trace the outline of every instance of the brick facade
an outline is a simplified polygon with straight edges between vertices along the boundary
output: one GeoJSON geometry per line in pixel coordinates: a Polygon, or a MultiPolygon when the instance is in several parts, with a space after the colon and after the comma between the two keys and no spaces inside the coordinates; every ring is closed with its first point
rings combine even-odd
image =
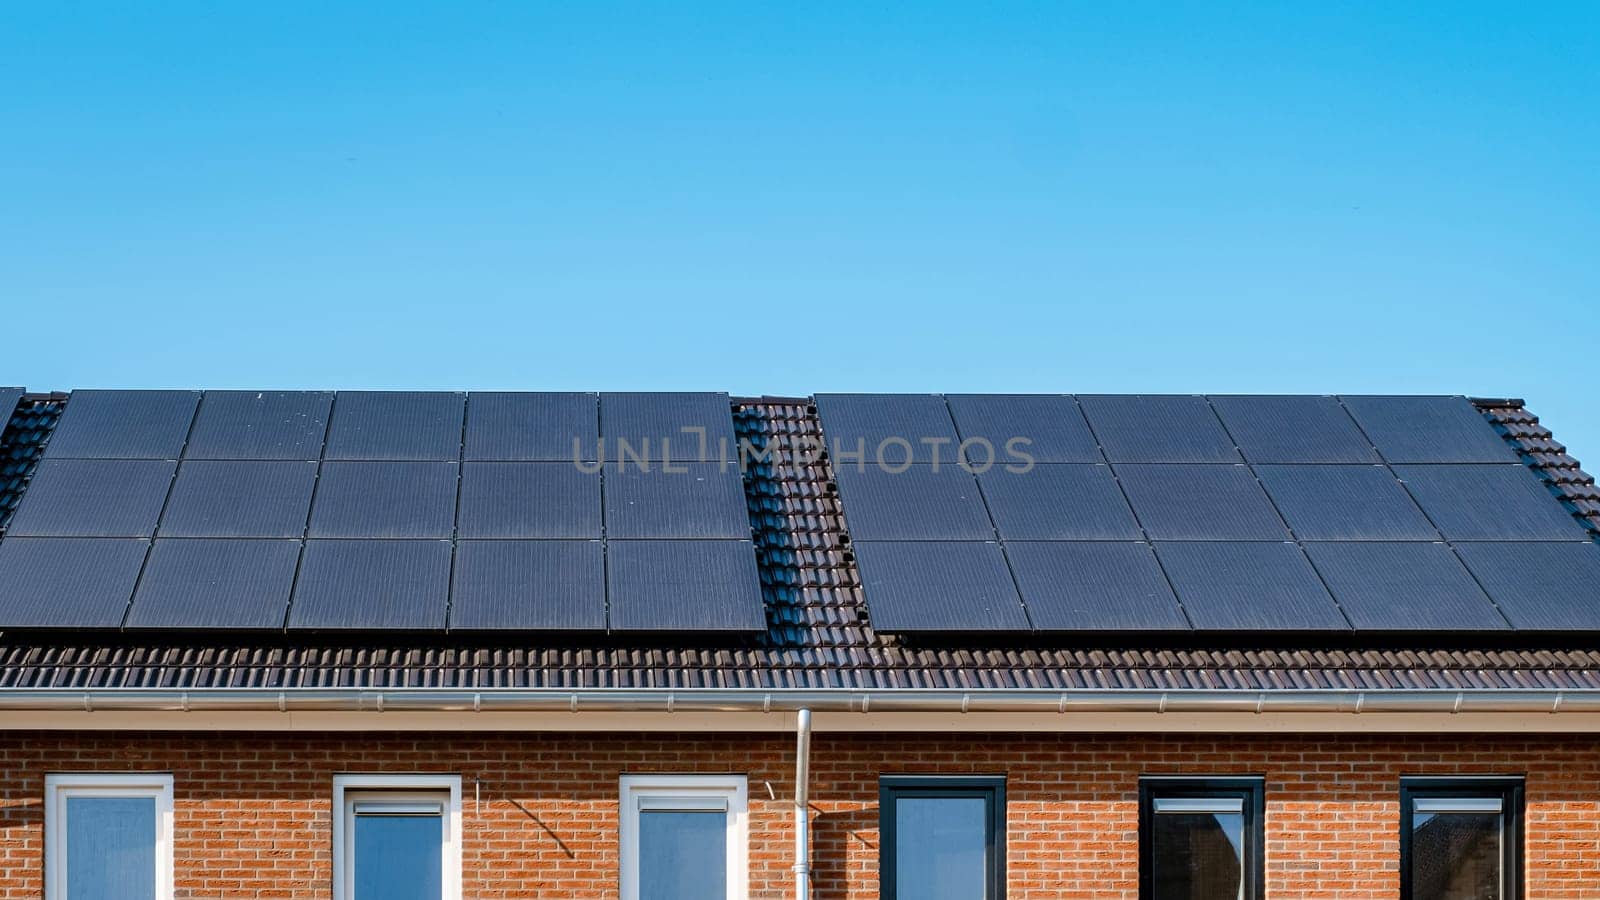
{"type": "MultiPolygon", "coordinates": [[[[1013,900],[1070,897],[1133,899],[1137,896],[1136,782],[1140,774],[1259,774],[1267,776],[1267,885],[1270,898],[1396,898],[1398,891],[1398,779],[1407,774],[1521,774],[1527,776],[1526,897],[1536,900],[1600,897],[1600,745],[1591,737],[1560,737],[941,735],[876,737],[822,734],[813,745],[813,864],[817,900],[864,900],[877,897],[877,778],[881,773],[1008,775],[1008,896],[1013,900]]],[[[463,776],[464,890],[466,898],[605,898],[617,895],[617,778],[625,772],[740,772],[750,777],[752,898],[777,898],[791,895],[793,739],[785,735],[177,734],[0,734],[0,899],[42,896],[42,797],[46,772],[161,770],[175,774],[177,885],[180,898],[329,898],[332,775],[342,772],[452,772],[463,776]]]]}

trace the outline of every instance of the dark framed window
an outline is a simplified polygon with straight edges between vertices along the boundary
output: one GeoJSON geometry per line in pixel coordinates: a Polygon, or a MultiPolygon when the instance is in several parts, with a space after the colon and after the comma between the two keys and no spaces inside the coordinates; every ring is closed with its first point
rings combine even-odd
{"type": "Polygon", "coordinates": [[[1401,779],[1400,853],[1401,900],[1521,900],[1524,786],[1522,778],[1416,778],[1401,779]]]}
{"type": "Polygon", "coordinates": [[[880,780],[880,895],[883,900],[1003,900],[1005,893],[1005,781],[1003,777],[884,776],[880,780]]]}
{"type": "Polygon", "coordinates": [[[1263,895],[1264,869],[1264,782],[1262,778],[1145,777],[1139,783],[1140,900],[1259,900],[1263,895]]]}

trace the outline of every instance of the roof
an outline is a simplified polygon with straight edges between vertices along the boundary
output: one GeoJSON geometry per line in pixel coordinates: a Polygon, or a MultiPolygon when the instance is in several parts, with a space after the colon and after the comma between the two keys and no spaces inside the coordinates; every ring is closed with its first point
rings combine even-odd
{"type": "MultiPolygon", "coordinates": [[[[763,632],[726,641],[663,637],[574,641],[536,634],[473,637],[458,635],[335,636],[282,634],[216,637],[16,632],[0,636],[0,689],[83,688],[465,688],[1030,689],[1556,689],[1600,688],[1600,655],[1580,641],[1503,635],[1471,642],[1418,636],[1381,642],[1358,636],[1321,637],[1313,645],[1192,635],[1094,641],[971,638],[938,644],[877,633],[871,628],[834,478],[825,461],[779,458],[746,480],[767,623],[763,632]]],[[[1474,400],[1477,409],[1592,535],[1600,535],[1600,490],[1519,400],[1474,400]]],[[[0,524],[14,506],[66,397],[26,395],[7,428],[0,454],[0,524]]],[[[733,418],[742,437],[820,438],[818,410],[809,398],[736,399],[733,418]]]]}

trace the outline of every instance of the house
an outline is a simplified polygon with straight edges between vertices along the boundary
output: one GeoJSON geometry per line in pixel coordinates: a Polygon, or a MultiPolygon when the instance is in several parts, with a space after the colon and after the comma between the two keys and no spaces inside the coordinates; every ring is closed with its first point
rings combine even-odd
{"type": "Polygon", "coordinates": [[[1321,397],[833,395],[731,399],[724,395],[10,390],[0,458],[0,897],[73,898],[869,898],[1575,898],[1600,896],[1600,491],[1519,400],[1448,397],[1321,397]]]}

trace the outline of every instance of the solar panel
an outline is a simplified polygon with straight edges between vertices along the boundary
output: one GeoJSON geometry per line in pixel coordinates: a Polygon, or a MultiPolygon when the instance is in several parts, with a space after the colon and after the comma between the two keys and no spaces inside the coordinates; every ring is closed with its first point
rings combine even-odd
{"type": "Polygon", "coordinates": [[[1355,628],[1365,630],[1411,631],[1416,630],[1503,630],[1509,626],[1448,546],[1441,543],[1307,543],[1306,550],[1331,592],[1355,628]]]}
{"type": "Polygon", "coordinates": [[[449,538],[453,535],[457,493],[457,464],[442,462],[326,462],[322,466],[310,520],[311,537],[358,538],[449,538]]]}
{"type": "Polygon", "coordinates": [[[1247,459],[1255,463],[1372,463],[1380,461],[1369,441],[1336,398],[1324,396],[1214,396],[1209,399],[1232,438],[1247,459]]]}
{"type": "Polygon", "coordinates": [[[1182,630],[1190,627],[1149,545],[1141,542],[1013,542],[1006,544],[1005,552],[1033,626],[1039,631],[1182,630]]]}
{"type": "Polygon", "coordinates": [[[200,629],[280,629],[283,625],[300,549],[299,540],[161,539],[155,541],[127,618],[127,628],[200,629]]]}
{"type": "Polygon", "coordinates": [[[181,464],[159,526],[162,537],[303,537],[317,475],[316,461],[235,461],[186,460],[181,464]]]}
{"type": "Polygon", "coordinates": [[[1490,540],[1584,540],[1587,532],[1529,468],[1518,464],[1501,465],[1433,465],[1393,467],[1423,509],[1448,539],[1455,541],[1490,540]]]}
{"type": "Polygon", "coordinates": [[[607,590],[611,631],[760,632],[767,628],[754,547],[750,541],[718,540],[609,540],[607,548],[607,590]]]}
{"type": "Polygon", "coordinates": [[[1457,552],[1515,629],[1529,631],[1600,630],[1600,546],[1588,541],[1569,542],[1465,543],[1456,545],[1457,552]]]}
{"type": "Polygon", "coordinates": [[[1248,467],[1237,465],[1148,464],[1116,466],[1117,474],[1139,520],[1152,539],[1162,540],[1288,540],[1289,533],[1248,467]]]}
{"type": "Polygon", "coordinates": [[[167,460],[84,459],[45,459],[40,461],[9,526],[7,534],[36,536],[145,537],[152,536],[177,464],[167,460]]]}
{"type": "Polygon", "coordinates": [[[1278,509],[1298,537],[1304,540],[1439,540],[1439,534],[1386,467],[1372,465],[1256,465],[1254,470],[1278,509]]]}
{"type": "Polygon", "coordinates": [[[1464,396],[1344,396],[1342,401],[1386,460],[1392,463],[1481,463],[1517,461],[1516,453],[1464,396]]]}
{"type": "Polygon", "coordinates": [[[597,459],[598,413],[598,395],[591,393],[475,392],[468,395],[466,429],[465,458],[469,460],[588,462],[597,459]]]}
{"type": "Polygon", "coordinates": [[[315,460],[320,458],[333,396],[331,392],[206,391],[202,400],[184,454],[187,459],[222,459],[315,460]]]}
{"type": "Polygon", "coordinates": [[[1026,472],[1010,472],[998,467],[978,475],[981,490],[1000,537],[1007,540],[1139,540],[1143,535],[1109,467],[1089,464],[1036,465],[1026,472]]]}
{"type": "Polygon", "coordinates": [[[583,472],[570,462],[469,462],[463,468],[458,518],[459,535],[474,538],[599,538],[601,534],[601,475],[583,472]]]}
{"type": "Polygon", "coordinates": [[[653,465],[663,460],[686,461],[734,461],[738,459],[738,446],[734,435],[731,402],[725,393],[605,393],[600,395],[600,432],[604,442],[604,458],[615,461],[643,458],[653,465]]]}
{"type": "Polygon", "coordinates": [[[72,392],[46,448],[47,458],[148,459],[177,459],[183,449],[200,394],[194,391],[79,390],[72,392]]]}
{"type": "Polygon", "coordinates": [[[933,464],[935,452],[941,464],[955,460],[960,440],[943,397],[926,394],[818,394],[815,398],[825,439],[839,469],[863,453],[866,467],[880,462],[892,467],[909,462],[933,464]]]}
{"type": "Polygon", "coordinates": [[[1158,556],[1180,601],[1196,629],[1229,631],[1322,630],[1349,630],[1349,625],[1299,547],[1290,543],[1169,542],[1155,544],[1158,556]]]}
{"type": "Polygon", "coordinates": [[[417,629],[443,629],[446,623],[452,548],[450,542],[434,540],[308,540],[288,617],[288,626],[293,629],[417,629]]]}
{"type": "Polygon", "coordinates": [[[57,627],[86,628],[120,628],[150,543],[145,539],[37,538],[11,536],[0,542],[0,583],[6,586],[0,594],[0,628],[57,627]]]}
{"type": "Polygon", "coordinates": [[[465,397],[459,393],[433,392],[384,392],[340,391],[335,399],[325,455],[329,460],[456,460],[460,458],[465,397]]]}
{"type": "Polygon", "coordinates": [[[684,462],[667,470],[657,467],[647,472],[631,466],[611,465],[606,468],[604,484],[606,535],[615,538],[749,538],[750,524],[741,475],[733,464],[684,462]]]}
{"type": "Polygon", "coordinates": [[[1104,461],[1098,445],[1073,397],[1062,395],[953,395],[945,397],[965,448],[965,458],[978,466],[994,461],[1003,465],[1020,458],[1015,454],[1023,453],[1040,463],[1091,463],[1104,461]]]}
{"type": "Polygon", "coordinates": [[[603,556],[600,541],[544,540],[460,541],[456,551],[449,621],[451,630],[494,630],[517,629],[553,631],[604,631],[606,626],[605,583],[603,556]]]}
{"type": "Polygon", "coordinates": [[[901,472],[871,467],[838,466],[834,468],[852,540],[992,540],[995,534],[973,476],[957,465],[914,465],[901,472]]]}
{"type": "Polygon", "coordinates": [[[986,632],[1029,632],[1031,627],[999,544],[987,542],[868,542],[854,543],[869,618],[875,631],[890,633],[969,631],[986,632]]]}
{"type": "Polygon", "coordinates": [[[23,388],[0,387],[0,430],[4,429],[9,422],[16,408],[18,402],[25,392],[23,388]]]}
{"type": "Polygon", "coordinates": [[[1086,419],[1111,463],[1161,463],[1239,462],[1240,457],[1233,443],[1205,398],[1196,396],[1156,395],[1104,395],[1078,397],[1086,419]]]}

